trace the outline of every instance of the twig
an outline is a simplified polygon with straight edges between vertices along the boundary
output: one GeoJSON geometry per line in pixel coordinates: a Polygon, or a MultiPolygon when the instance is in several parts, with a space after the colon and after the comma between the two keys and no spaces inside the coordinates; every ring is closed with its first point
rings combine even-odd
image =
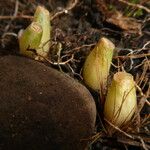
{"type": "Polygon", "coordinates": [[[144,141],[140,136],[139,138],[140,140],[143,148],[144,150],[148,150],[148,149],[144,141]]]}
{"type": "Polygon", "coordinates": [[[135,138],[131,135],[130,135],[122,130],[118,127],[114,125],[110,122],[108,120],[104,119],[108,124],[116,130],[120,132],[121,133],[122,133],[126,136],[132,139],[133,139],[135,138]]]}
{"type": "Polygon", "coordinates": [[[99,132],[94,135],[88,138],[84,138],[79,141],[86,141],[89,140],[87,141],[91,140],[93,141],[89,143],[92,144],[99,138],[104,134],[100,132],[99,132]]]}
{"type": "Polygon", "coordinates": [[[29,19],[33,19],[33,16],[25,15],[18,15],[14,16],[0,16],[0,20],[5,19],[16,19],[20,18],[29,19]]]}
{"type": "MultiPolygon", "coordinates": [[[[57,17],[65,13],[68,13],[68,11],[74,8],[78,2],[78,0],[73,0],[72,4],[71,2],[70,2],[67,7],[63,9],[63,10],[58,12],[52,16],[51,16],[50,20],[52,20],[57,17]]],[[[16,10],[13,16],[0,16],[0,20],[5,19],[16,19],[20,18],[29,19],[33,19],[33,16],[25,15],[17,15],[16,10]]]]}
{"type": "Polygon", "coordinates": [[[142,9],[149,13],[150,13],[150,9],[146,7],[139,4],[134,4],[127,1],[122,0],[118,0],[121,2],[128,5],[129,6],[131,6],[138,9],[142,9]]]}
{"type": "Polygon", "coordinates": [[[77,47],[74,48],[69,51],[64,52],[67,54],[70,53],[68,54],[73,53],[75,52],[73,51],[77,51],[83,48],[88,47],[95,46],[96,44],[97,43],[94,43],[90,44],[85,44],[81,46],[77,47]]]}
{"type": "Polygon", "coordinates": [[[137,88],[140,93],[140,94],[144,99],[148,106],[150,106],[150,102],[148,101],[146,96],[142,91],[140,87],[135,83],[136,88],[137,88]]]}
{"type": "Polygon", "coordinates": [[[144,117],[144,118],[141,122],[141,126],[147,126],[145,125],[150,124],[150,114],[148,114],[148,115],[144,117]]]}
{"type": "Polygon", "coordinates": [[[64,65],[73,60],[74,56],[73,54],[71,57],[71,58],[63,62],[52,62],[51,60],[40,55],[39,56],[43,58],[48,62],[53,65],[64,65]]]}
{"type": "Polygon", "coordinates": [[[144,59],[142,62],[134,67],[136,69],[144,65],[146,63],[144,62],[148,60],[144,59]]]}
{"type": "Polygon", "coordinates": [[[12,36],[16,37],[17,39],[18,35],[15,33],[11,32],[7,32],[3,34],[2,38],[4,38],[4,37],[9,35],[12,36]]]}
{"type": "Polygon", "coordinates": [[[145,57],[150,56],[150,53],[146,54],[141,54],[133,55],[135,54],[131,55],[125,56],[120,56],[112,57],[115,59],[119,58],[123,59],[127,59],[131,58],[136,59],[145,57]]]}
{"type": "Polygon", "coordinates": [[[68,6],[61,11],[58,12],[52,16],[51,15],[51,20],[52,20],[57,17],[65,13],[68,13],[68,11],[74,8],[78,2],[78,0],[72,0],[68,5],[68,6]],[[73,2],[72,3],[72,1],[73,1],[73,2]]]}
{"type": "MultiPolygon", "coordinates": [[[[20,1],[16,0],[15,6],[15,10],[13,15],[14,17],[18,14],[19,2],[20,1]]],[[[8,23],[4,30],[4,33],[7,32],[10,26],[12,21],[13,21],[13,19],[12,17],[9,23],[8,23]]]]}
{"type": "MultiPolygon", "coordinates": [[[[19,6],[19,2],[20,1],[16,0],[14,13],[13,14],[12,18],[10,18],[10,20],[6,26],[5,27],[3,31],[4,31],[1,37],[2,37],[2,46],[5,47],[4,41],[4,37],[7,35],[11,35],[16,36],[15,33],[13,33],[9,34],[11,33],[6,31],[8,31],[10,27],[13,20],[14,20],[13,16],[14,18],[18,13],[19,6]]],[[[4,16],[0,16],[1,17],[2,17],[4,16]]]]}
{"type": "MultiPolygon", "coordinates": [[[[140,143],[134,140],[134,141],[129,140],[125,139],[117,139],[118,142],[123,143],[128,145],[139,146],[137,147],[141,146],[139,147],[143,146],[142,143],[140,143]]],[[[150,147],[149,145],[146,145],[149,149],[150,147]]]]}
{"type": "Polygon", "coordinates": [[[18,14],[19,2],[20,1],[16,0],[15,9],[13,16],[16,16],[18,14]]]}
{"type": "Polygon", "coordinates": [[[150,46],[150,41],[147,41],[143,46],[142,48],[135,50],[134,49],[134,53],[139,52],[144,50],[148,50],[148,48],[146,48],[149,44],[150,46]]]}
{"type": "Polygon", "coordinates": [[[67,63],[67,65],[73,74],[74,75],[78,76],[82,81],[83,79],[83,77],[79,74],[75,72],[69,63],[67,63]]]}
{"type": "MultiPolygon", "coordinates": [[[[122,133],[129,138],[135,141],[135,139],[141,140],[139,141],[142,143],[139,143],[139,146],[142,146],[145,150],[149,150],[146,148],[148,147],[145,143],[143,139],[139,136],[133,136],[125,132],[116,126],[112,124],[112,123],[105,119],[106,122],[112,127],[116,130],[120,132],[121,133],[122,133]]],[[[128,142],[127,144],[129,144],[128,142]]]]}

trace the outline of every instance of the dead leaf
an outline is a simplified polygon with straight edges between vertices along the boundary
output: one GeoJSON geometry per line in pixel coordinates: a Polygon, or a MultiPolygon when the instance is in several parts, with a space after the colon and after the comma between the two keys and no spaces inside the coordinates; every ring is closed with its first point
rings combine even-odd
{"type": "Polygon", "coordinates": [[[122,12],[116,11],[118,10],[112,11],[109,10],[106,2],[104,1],[106,0],[96,0],[97,8],[103,15],[105,19],[104,19],[105,21],[114,25],[120,28],[126,32],[129,33],[133,33],[141,35],[141,30],[142,24],[136,19],[131,17],[127,17],[122,15],[122,12]]]}
{"type": "Polygon", "coordinates": [[[123,16],[121,12],[117,11],[115,11],[115,12],[110,15],[112,16],[108,16],[110,17],[106,19],[107,22],[113,24],[126,31],[130,33],[136,33],[141,34],[141,25],[142,27],[141,23],[139,23],[136,19],[129,17],[127,17],[123,16]]]}

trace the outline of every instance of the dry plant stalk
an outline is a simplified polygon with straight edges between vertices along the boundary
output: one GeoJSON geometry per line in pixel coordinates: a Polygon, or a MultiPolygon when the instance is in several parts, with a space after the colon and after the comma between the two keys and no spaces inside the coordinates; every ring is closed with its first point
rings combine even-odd
{"type": "Polygon", "coordinates": [[[20,53],[23,55],[27,56],[31,58],[35,58],[36,56],[36,54],[31,50],[35,50],[39,47],[42,36],[42,32],[43,32],[42,28],[39,23],[35,22],[32,22],[24,31],[20,37],[19,38],[20,53]]]}
{"type": "MultiPolygon", "coordinates": [[[[136,92],[135,83],[131,74],[124,72],[119,72],[114,75],[114,76],[111,84],[108,90],[108,91],[104,107],[104,115],[105,119],[112,123],[114,125],[118,127],[124,126],[132,117],[135,112],[137,108],[137,103],[136,92]]],[[[109,128],[111,126],[108,126],[108,130],[109,128]]]]}
{"type": "Polygon", "coordinates": [[[115,46],[114,45],[111,41],[106,38],[101,38],[95,47],[87,57],[84,64],[83,69],[83,78],[86,84],[91,88],[97,91],[101,91],[100,92],[101,97],[103,97],[102,95],[103,93],[104,95],[107,84],[107,77],[108,77],[111,64],[112,59],[115,46]]]}

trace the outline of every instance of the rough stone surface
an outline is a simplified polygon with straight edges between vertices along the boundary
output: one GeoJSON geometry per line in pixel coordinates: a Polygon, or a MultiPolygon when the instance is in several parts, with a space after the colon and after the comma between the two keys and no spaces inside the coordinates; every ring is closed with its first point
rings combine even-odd
{"type": "Polygon", "coordinates": [[[23,57],[11,56],[5,56],[0,59],[0,150],[49,150],[60,150],[83,150],[85,147],[87,142],[80,140],[87,138],[93,134],[94,130],[96,114],[96,110],[94,101],[92,97],[86,88],[73,79],[43,64],[23,57]]]}

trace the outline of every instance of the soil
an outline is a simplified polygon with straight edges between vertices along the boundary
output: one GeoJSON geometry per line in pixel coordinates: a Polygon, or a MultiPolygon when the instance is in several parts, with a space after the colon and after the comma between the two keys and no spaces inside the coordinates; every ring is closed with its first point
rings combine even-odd
{"type": "MultiPolygon", "coordinates": [[[[19,55],[19,47],[17,37],[19,30],[25,28],[30,24],[32,17],[37,5],[44,5],[51,13],[52,17],[51,21],[52,29],[51,40],[52,44],[49,57],[52,62],[58,62],[59,58],[63,62],[67,62],[60,65],[55,65],[52,63],[47,62],[46,65],[50,66],[58,70],[66,73],[80,82],[84,84],[81,73],[83,64],[86,57],[101,37],[108,37],[116,46],[115,53],[113,59],[113,63],[110,74],[110,78],[116,72],[120,70],[124,70],[130,73],[134,76],[136,82],[142,90],[137,91],[139,107],[141,106],[142,110],[134,122],[137,128],[132,127],[128,130],[126,130],[127,133],[135,137],[132,139],[120,132],[114,136],[110,136],[106,134],[103,134],[94,140],[89,147],[94,150],[99,149],[112,149],[112,147],[116,149],[133,149],[131,148],[139,149],[143,148],[144,149],[150,147],[150,140],[148,137],[150,132],[150,128],[148,122],[150,109],[148,103],[150,92],[150,68],[149,64],[150,42],[150,13],[144,9],[145,10],[139,10],[143,13],[140,15],[133,15],[129,16],[129,12],[136,12],[140,9],[120,2],[103,0],[83,0],[79,1],[75,0],[26,0],[19,0],[19,5],[16,0],[7,1],[0,1],[0,22],[1,20],[0,29],[0,58],[4,55],[19,55]],[[141,91],[146,97],[147,102],[142,101],[141,91]],[[144,143],[144,145],[138,137],[140,136],[144,143]],[[61,45],[63,49],[58,49],[59,45],[61,45]],[[57,53],[61,51],[60,55],[57,53]],[[118,16],[121,17],[117,20],[118,16]],[[146,121],[143,120],[147,117],[146,121]]],[[[94,97],[97,104],[97,110],[99,115],[99,94],[90,90],[94,97]]],[[[98,116],[97,119],[97,133],[100,133],[102,124],[98,116]]],[[[142,0],[139,4],[149,9],[150,5],[149,2],[142,0]]]]}

